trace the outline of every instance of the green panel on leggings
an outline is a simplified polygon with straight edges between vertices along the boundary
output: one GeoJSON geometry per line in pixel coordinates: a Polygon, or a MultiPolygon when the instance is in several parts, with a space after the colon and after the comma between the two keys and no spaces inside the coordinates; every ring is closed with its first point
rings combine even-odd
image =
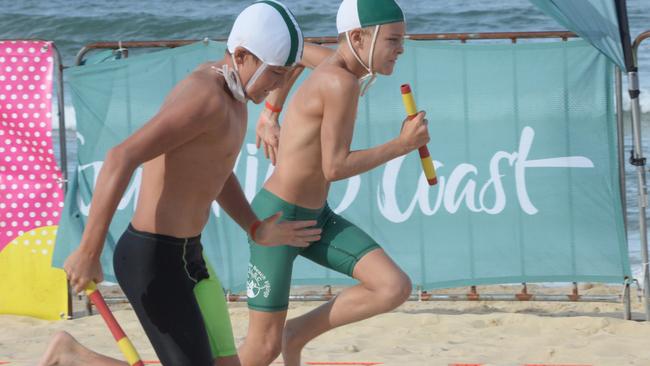
{"type": "Polygon", "coordinates": [[[228,310],[222,286],[211,265],[204,256],[210,277],[199,282],[194,288],[194,293],[204,319],[207,332],[209,337],[212,353],[215,357],[221,357],[232,356],[237,354],[228,310]]]}

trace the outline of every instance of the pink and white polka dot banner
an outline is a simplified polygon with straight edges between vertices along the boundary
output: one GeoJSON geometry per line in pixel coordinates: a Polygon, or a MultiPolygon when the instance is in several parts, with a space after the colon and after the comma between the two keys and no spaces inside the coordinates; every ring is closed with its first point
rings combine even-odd
{"type": "Polygon", "coordinates": [[[36,228],[57,225],[63,202],[63,193],[59,185],[61,173],[53,154],[52,131],[51,133],[53,54],[52,43],[43,41],[0,41],[0,252],[14,239],[36,228]]]}

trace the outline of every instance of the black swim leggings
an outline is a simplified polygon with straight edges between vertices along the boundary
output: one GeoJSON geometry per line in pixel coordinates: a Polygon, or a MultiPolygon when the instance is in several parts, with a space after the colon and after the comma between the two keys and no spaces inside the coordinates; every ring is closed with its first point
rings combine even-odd
{"type": "Polygon", "coordinates": [[[184,239],[138,231],[130,225],[117,244],[114,254],[114,268],[117,279],[122,289],[129,300],[162,364],[168,366],[211,366],[214,358],[204,320],[194,292],[197,283],[210,276],[202,255],[202,246],[198,237],[184,239]]]}

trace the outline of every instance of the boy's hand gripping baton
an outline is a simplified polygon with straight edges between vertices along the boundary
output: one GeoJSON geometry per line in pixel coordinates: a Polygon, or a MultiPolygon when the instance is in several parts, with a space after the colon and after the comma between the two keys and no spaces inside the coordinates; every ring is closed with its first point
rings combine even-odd
{"type": "MultiPolygon", "coordinates": [[[[435,168],[427,146],[425,145],[418,149],[423,170],[427,179],[428,183],[432,186],[437,184],[437,178],[435,168]]],[[[413,119],[418,113],[413,95],[409,84],[403,84],[401,88],[402,97],[407,114],[409,119],[413,119]]]]}

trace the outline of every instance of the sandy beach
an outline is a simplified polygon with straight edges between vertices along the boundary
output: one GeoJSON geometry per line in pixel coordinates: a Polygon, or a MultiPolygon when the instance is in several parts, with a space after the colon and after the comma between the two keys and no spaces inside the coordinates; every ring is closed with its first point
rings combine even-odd
{"type": "MultiPolygon", "coordinates": [[[[303,352],[304,364],[321,364],[331,362],[359,364],[375,363],[385,365],[440,365],[463,364],[502,365],[544,364],[561,365],[627,365],[650,366],[650,348],[646,346],[650,335],[650,323],[643,322],[642,305],[633,291],[633,321],[622,320],[623,305],[611,303],[529,302],[408,302],[393,312],[335,330],[311,342],[303,352]]],[[[18,316],[0,315],[0,363],[12,366],[35,365],[53,334],[64,329],[95,351],[120,358],[120,354],[100,315],[80,316],[84,312],[83,301],[75,300],[75,311],[81,313],[73,320],[53,322],[18,316]]],[[[156,356],[128,304],[111,305],[116,317],[134,343],[144,360],[156,360],[156,356]]],[[[245,303],[231,303],[230,312],[237,342],[242,343],[247,327],[247,309],[245,303]]],[[[579,287],[582,295],[620,295],[621,287],[586,284],[579,287]]],[[[321,303],[316,302],[293,302],[290,307],[290,317],[305,313],[321,303]]],[[[530,293],[569,294],[571,289],[561,287],[543,288],[529,287],[530,293]]],[[[514,293],[519,287],[492,286],[479,288],[480,293],[514,293]]],[[[438,292],[463,293],[463,288],[438,292]]],[[[116,289],[104,289],[104,294],[111,295],[116,289]]],[[[280,357],[275,363],[282,364],[280,357]]]]}

